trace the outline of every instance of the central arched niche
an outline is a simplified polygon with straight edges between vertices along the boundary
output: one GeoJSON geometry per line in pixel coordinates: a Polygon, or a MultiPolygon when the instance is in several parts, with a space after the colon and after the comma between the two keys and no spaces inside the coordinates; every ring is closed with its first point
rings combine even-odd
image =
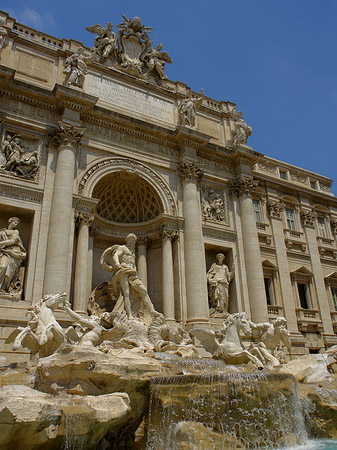
{"type": "Polygon", "coordinates": [[[95,186],[92,197],[100,200],[95,210],[99,216],[110,221],[120,223],[135,223],[146,222],[156,218],[163,212],[163,206],[158,194],[152,186],[138,174],[134,172],[125,170],[111,173],[103,177],[95,186]]]}

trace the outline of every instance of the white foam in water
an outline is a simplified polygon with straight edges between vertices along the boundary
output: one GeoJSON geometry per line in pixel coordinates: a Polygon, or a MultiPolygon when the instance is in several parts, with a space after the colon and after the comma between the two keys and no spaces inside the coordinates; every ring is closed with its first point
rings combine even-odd
{"type": "Polygon", "coordinates": [[[190,449],[197,450],[201,449],[214,450],[228,449],[230,445],[237,449],[236,444],[241,443],[246,450],[286,450],[320,450],[325,448],[317,446],[317,441],[309,445],[294,377],[286,375],[239,373],[228,374],[186,375],[153,379],[151,385],[150,411],[147,450],[179,450],[181,441],[190,449]],[[300,445],[289,447],[296,440],[300,445]],[[202,435],[203,443],[198,441],[202,435]]]}
{"type": "MultiPolygon", "coordinates": [[[[323,440],[308,440],[306,444],[297,446],[279,448],[279,450],[337,450],[337,440],[333,439],[325,439],[323,440]]],[[[267,450],[271,450],[269,449],[264,449],[267,450]]]]}

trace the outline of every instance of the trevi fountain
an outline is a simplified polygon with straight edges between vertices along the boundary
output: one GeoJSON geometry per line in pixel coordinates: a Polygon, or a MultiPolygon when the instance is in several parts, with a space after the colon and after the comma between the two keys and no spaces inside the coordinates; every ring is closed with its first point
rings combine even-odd
{"type": "MultiPolygon", "coordinates": [[[[173,61],[160,43],[153,49],[149,34],[152,28],[144,26],[139,18],[123,18],[116,37],[111,23],[86,27],[96,37],[92,49],[78,48],[78,41],[57,40],[17,24],[7,13],[1,12],[0,34],[1,74],[5,88],[13,91],[3,103],[7,115],[3,122],[0,167],[2,202],[0,240],[0,298],[8,319],[1,319],[1,330],[6,330],[0,362],[0,450],[216,450],[337,449],[337,347],[329,310],[324,303],[324,287],[314,224],[323,214],[325,208],[301,211],[303,231],[283,236],[282,219],[287,201],[287,222],[294,226],[290,195],[279,202],[275,188],[267,202],[259,203],[258,178],[273,178],[277,161],[267,160],[245,144],[252,131],[231,102],[216,102],[167,79],[164,68],[173,61]],[[14,119],[21,110],[10,102],[28,100],[18,89],[26,89],[31,79],[29,114],[38,112],[24,129],[14,119]],[[283,306],[266,301],[262,269],[266,270],[268,286],[280,272],[283,306]],[[317,309],[307,304],[305,283],[314,276],[319,292],[317,309]],[[301,283],[301,307],[295,311],[290,282],[301,283]],[[272,224],[274,237],[264,231],[269,225],[254,218],[253,204],[257,213],[261,205],[266,208],[264,221],[272,224]],[[19,52],[20,71],[15,75],[10,52],[19,52]],[[26,59],[39,58],[37,48],[44,59],[27,69],[26,59]],[[287,254],[303,265],[287,269],[287,254]],[[216,142],[218,126],[224,127],[226,140],[216,142]],[[75,151],[85,133],[89,136],[78,155],[75,151]],[[260,247],[271,257],[260,262],[260,247]],[[310,257],[307,248],[312,253],[312,271],[305,267],[310,257]],[[27,320],[14,317],[22,311],[29,313],[27,320]],[[48,165],[44,146],[49,132],[48,165]],[[129,186],[140,186],[134,198],[129,186]],[[144,266],[147,245],[149,270],[144,266]],[[185,297],[177,291],[184,284],[185,297]],[[205,171],[207,182],[199,186],[205,171]],[[46,173],[49,181],[41,188],[46,173]],[[325,316],[319,321],[319,307],[325,316]],[[73,251],[77,262],[71,266],[73,251]],[[18,354],[28,357],[14,361],[18,354]],[[146,117],[146,133],[141,127],[146,117]],[[136,161],[138,151],[144,161],[136,161]]],[[[329,286],[335,286],[332,239],[319,240],[323,260],[330,271],[325,278],[329,286]]],[[[286,167],[297,189],[306,189],[299,168],[286,167]]],[[[312,194],[333,200],[328,179],[320,177],[321,190],[312,194]]],[[[337,233],[337,218],[331,218],[331,233],[337,233]]]]}

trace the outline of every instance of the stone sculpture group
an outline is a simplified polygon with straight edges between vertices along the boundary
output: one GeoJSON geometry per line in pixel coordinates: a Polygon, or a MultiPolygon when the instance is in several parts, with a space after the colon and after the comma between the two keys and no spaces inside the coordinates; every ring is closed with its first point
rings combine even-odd
{"type": "Polygon", "coordinates": [[[20,135],[16,134],[13,136],[7,133],[1,145],[0,160],[0,168],[4,170],[27,179],[34,179],[38,169],[38,151],[29,152],[25,152],[20,143],[20,135]]]}
{"type": "MultiPolygon", "coordinates": [[[[163,352],[177,355],[184,358],[198,358],[198,352],[192,337],[198,338],[206,350],[216,359],[220,359],[228,364],[243,364],[251,362],[256,368],[271,367],[279,365],[277,350],[280,342],[290,348],[289,335],[284,318],[280,318],[273,323],[253,324],[244,313],[228,314],[220,331],[216,333],[210,330],[194,328],[189,333],[178,325],[172,327],[166,321],[163,315],[155,310],[147,291],[137,272],[135,262],[135,248],[137,237],[130,233],[126,238],[125,244],[111,246],[104,251],[100,261],[103,269],[111,272],[111,280],[108,284],[108,291],[114,306],[110,311],[103,310],[92,300],[90,304],[91,314],[84,316],[72,310],[65,293],[44,296],[31,310],[31,317],[26,327],[19,327],[10,334],[6,342],[13,343],[13,351],[23,347],[29,348],[33,355],[39,354],[40,358],[51,355],[63,344],[94,348],[105,353],[115,349],[138,349],[148,356],[155,356],[155,352],[163,352]],[[57,308],[62,311],[73,321],[73,325],[63,329],[54,315],[57,308]],[[240,332],[252,338],[253,342],[247,350],[241,341],[240,332]]],[[[12,218],[8,228],[1,236],[0,246],[2,250],[0,280],[7,289],[20,263],[26,254],[16,228],[19,222],[18,218],[12,218]]],[[[228,311],[228,286],[234,275],[234,264],[231,273],[224,263],[224,256],[221,252],[207,274],[210,287],[211,300],[215,310],[223,313],[228,311]]]]}

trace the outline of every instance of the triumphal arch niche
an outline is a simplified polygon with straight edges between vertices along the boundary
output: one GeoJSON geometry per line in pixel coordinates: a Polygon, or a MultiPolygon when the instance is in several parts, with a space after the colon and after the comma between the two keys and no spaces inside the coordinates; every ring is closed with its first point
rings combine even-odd
{"type": "MultiPolygon", "coordinates": [[[[228,314],[245,312],[254,323],[263,324],[285,317],[289,331],[293,355],[318,351],[337,342],[337,202],[330,189],[332,181],[326,177],[265,156],[248,145],[252,129],[232,101],[218,101],[207,96],[207,88],[194,93],[185,83],[168,79],[166,67],[173,61],[161,42],[154,43],[151,27],[144,25],[139,17],[122,17],[121,23],[87,24],[91,45],[87,47],[75,40],[59,39],[19,23],[7,13],[0,11],[0,139],[0,297],[1,349],[10,356],[12,347],[4,342],[16,326],[26,326],[28,309],[32,312],[43,296],[65,292],[75,313],[85,314],[97,304],[109,306],[109,271],[102,268],[101,259],[106,249],[124,245],[127,235],[136,235],[135,256],[143,302],[163,313],[167,322],[175,326],[179,323],[188,329],[199,327],[218,329],[228,314]]],[[[69,316],[58,309],[55,314],[64,326],[69,325],[69,316]]],[[[25,349],[15,354],[15,360],[29,358],[25,349]]]]}
{"type": "MultiPolygon", "coordinates": [[[[98,201],[93,212],[89,226],[93,241],[93,259],[92,290],[109,280],[109,274],[100,270],[99,262],[101,255],[106,248],[116,243],[123,243],[127,233],[134,233],[137,237],[137,266],[139,274],[149,292],[150,297],[158,310],[163,311],[163,283],[174,292],[174,286],[167,286],[168,281],[174,284],[173,273],[173,251],[176,252],[174,241],[178,234],[177,209],[170,187],[159,174],[148,166],[133,159],[119,158],[112,158],[97,162],[87,170],[80,183],[80,190],[83,195],[87,195],[98,201]],[[169,273],[169,279],[164,275],[169,273]]],[[[167,299],[164,295],[167,305],[174,308],[174,299],[167,299]]],[[[94,292],[95,300],[100,301],[94,292]]],[[[102,295],[101,287],[98,294],[102,295]]]]}

